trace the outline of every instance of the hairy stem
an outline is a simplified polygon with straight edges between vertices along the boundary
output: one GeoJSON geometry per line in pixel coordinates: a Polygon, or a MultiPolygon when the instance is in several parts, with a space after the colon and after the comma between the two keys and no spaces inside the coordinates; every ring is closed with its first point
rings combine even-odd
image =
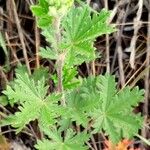
{"type": "MultiPolygon", "coordinates": [[[[62,72],[64,64],[65,56],[65,54],[64,53],[60,53],[58,58],[56,62],[56,68],[58,79],[57,91],[60,93],[63,93],[63,87],[62,78],[63,80],[62,72]]],[[[62,18],[58,17],[56,18],[55,19],[54,24],[55,32],[56,44],[55,49],[58,54],[59,49],[59,45],[61,41],[61,36],[60,23],[61,19],[62,18]]],[[[61,103],[64,107],[65,105],[65,101],[64,96],[61,101],[61,103]]]]}
{"type": "MultiPolygon", "coordinates": [[[[63,76],[62,74],[63,70],[62,72],[63,69],[65,57],[65,54],[63,53],[61,54],[60,54],[58,59],[56,63],[57,67],[57,71],[58,81],[57,90],[59,93],[63,93],[63,76]]],[[[65,106],[66,105],[65,102],[64,94],[61,101],[62,106],[65,106]]]]}

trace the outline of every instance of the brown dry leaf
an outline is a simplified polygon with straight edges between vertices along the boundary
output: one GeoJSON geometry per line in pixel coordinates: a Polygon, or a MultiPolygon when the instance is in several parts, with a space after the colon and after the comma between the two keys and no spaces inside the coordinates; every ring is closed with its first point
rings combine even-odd
{"type": "Polygon", "coordinates": [[[107,147],[103,150],[142,150],[139,148],[135,148],[137,149],[132,148],[128,149],[128,146],[133,143],[133,141],[126,139],[125,139],[121,141],[117,144],[113,144],[112,142],[108,141],[108,140],[104,142],[106,146],[107,147]]]}
{"type": "Polygon", "coordinates": [[[122,139],[122,141],[118,143],[117,148],[116,150],[127,150],[128,146],[133,143],[131,140],[124,139],[123,141],[122,139]]]}
{"type": "Polygon", "coordinates": [[[9,144],[4,136],[0,134],[0,150],[10,150],[10,144],[9,144]]]}

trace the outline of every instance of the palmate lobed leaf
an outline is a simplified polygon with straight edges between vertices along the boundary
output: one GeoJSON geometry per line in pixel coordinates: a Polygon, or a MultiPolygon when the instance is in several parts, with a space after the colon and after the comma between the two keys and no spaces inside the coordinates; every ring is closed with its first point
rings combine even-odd
{"type": "Polygon", "coordinates": [[[64,35],[67,39],[67,40],[71,42],[72,41],[76,42],[79,36],[80,38],[81,33],[84,33],[83,30],[86,31],[88,27],[88,22],[90,26],[91,24],[91,19],[90,12],[87,7],[80,7],[78,8],[72,8],[72,9],[68,14],[66,18],[64,20],[62,25],[65,30],[64,35]]]}
{"type": "Polygon", "coordinates": [[[11,104],[13,104],[17,102],[31,101],[35,99],[44,99],[45,96],[47,92],[48,86],[46,86],[46,82],[49,78],[48,77],[48,70],[49,69],[40,67],[39,69],[35,69],[32,75],[28,75],[27,72],[27,68],[24,66],[18,66],[18,68],[16,70],[16,77],[13,82],[8,85],[7,86],[6,90],[3,91],[3,93],[7,95],[9,98],[11,102],[11,104]]]}
{"type": "MultiPolygon", "coordinates": [[[[76,61],[76,57],[78,57],[78,55],[84,56],[84,60],[90,61],[91,60],[96,58],[95,53],[95,49],[93,45],[94,45],[95,38],[99,36],[107,33],[111,33],[115,31],[113,27],[113,26],[107,24],[107,20],[110,14],[110,12],[103,10],[99,13],[94,13],[92,17],[91,14],[91,12],[88,6],[83,6],[85,7],[72,8],[72,9],[64,19],[62,23],[62,28],[64,29],[63,33],[62,48],[67,49],[68,51],[68,56],[75,59],[76,61]]],[[[70,64],[70,65],[74,65],[84,62],[82,61],[80,62],[74,61],[74,64],[70,64]]],[[[71,63],[68,58],[68,60],[65,62],[69,64],[69,62],[71,63]]]]}
{"type": "Polygon", "coordinates": [[[48,87],[46,86],[45,85],[45,80],[44,78],[36,82],[35,80],[34,82],[34,79],[28,77],[30,76],[26,73],[24,74],[16,74],[17,78],[15,79],[13,85],[15,86],[11,87],[12,86],[8,85],[7,88],[3,93],[8,96],[9,99],[11,99],[11,104],[13,104],[17,102],[22,102],[26,101],[39,100],[44,99],[45,96],[47,92],[48,87]]]}
{"type": "MultiPolygon", "coordinates": [[[[39,69],[30,76],[26,73],[24,73],[24,69],[21,68],[21,70],[17,70],[16,78],[13,84],[13,87],[7,85],[7,89],[3,92],[10,100],[11,98],[11,104],[17,103],[18,101],[19,107],[19,111],[15,113],[15,115],[10,116],[6,117],[6,122],[5,119],[2,123],[2,125],[9,124],[16,128],[17,132],[19,132],[31,121],[35,121],[33,120],[38,119],[39,123],[39,125],[44,126],[49,126],[53,125],[56,121],[56,118],[60,116],[61,110],[62,109],[58,106],[58,102],[61,98],[61,94],[55,93],[47,95],[47,90],[48,88],[46,84],[46,80],[38,75],[42,73],[41,72],[42,68],[39,72],[39,69]],[[57,111],[58,109],[58,113],[56,113],[57,111]]],[[[44,68],[43,73],[43,78],[47,74],[44,68]]]]}
{"type": "Polygon", "coordinates": [[[38,141],[35,147],[39,150],[77,150],[77,149],[81,150],[85,150],[89,149],[83,144],[89,139],[89,135],[87,133],[83,132],[76,134],[76,132],[75,132],[71,129],[69,129],[67,130],[64,138],[61,137],[61,132],[58,130],[54,128],[54,129],[48,131],[48,129],[45,133],[51,140],[49,142],[45,139],[41,140],[43,141],[38,141]],[[50,146],[47,147],[46,144],[50,146]]]}
{"type": "MultiPolygon", "coordinates": [[[[54,125],[55,122],[56,124],[56,118],[60,116],[60,114],[55,112],[54,110],[60,110],[58,106],[53,104],[49,104],[45,102],[41,101],[42,102],[38,102],[32,101],[34,102],[26,102],[21,105],[23,106],[19,106],[19,111],[14,114],[16,115],[11,115],[7,117],[1,122],[1,126],[10,125],[12,125],[15,129],[16,127],[16,133],[19,133],[26,125],[30,123],[30,121],[35,121],[33,120],[38,119],[40,128],[41,127],[48,127],[54,125]]],[[[51,103],[50,101],[49,103],[51,103]]]]}
{"type": "Polygon", "coordinates": [[[56,45],[55,33],[55,29],[50,26],[47,28],[43,28],[43,30],[42,34],[46,37],[47,41],[51,44],[52,48],[52,49],[41,49],[40,54],[43,58],[53,59],[57,59],[57,57],[56,50],[54,53],[53,49],[58,49],[60,52],[65,51],[66,51],[66,57],[65,62],[69,68],[75,65],[79,65],[83,63],[84,61],[88,62],[95,59],[96,58],[100,56],[95,55],[95,49],[93,45],[94,45],[95,38],[101,35],[114,32],[115,30],[113,26],[107,24],[107,20],[110,14],[110,12],[103,10],[99,13],[95,13],[91,15],[91,9],[87,6],[83,6],[81,7],[72,8],[68,13],[63,19],[61,25],[62,36],[62,40],[60,43],[60,45],[56,45]]]}
{"type": "Polygon", "coordinates": [[[87,6],[82,6],[84,7],[72,8],[72,9],[68,14],[66,18],[64,18],[64,20],[62,24],[62,27],[66,30],[63,32],[68,41],[72,42],[76,42],[71,44],[76,44],[86,41],[95,40],[95,38],[103,34],[110,33],[114,32],[115,30],[113,26],[108,24],[107,22],[109,15],[110,17],[110,12],[104,9],[99,13],[93,13],[93,15],[91,15],[91,12],[89,7],[87,6]]]}
{"type": "Polygon", "coordinates": [[[99,76],[98,79],[99,77],[98,87],[100,95],[100,102],[102,103],[101,107],[91,114],[94,116],[95,123],[93,125],[95,132],[102,131],[102,129],[104,129],[106,133],[107,134],[108,134],[111,141],[115,143],[117,143],[120,139],[121,138],[130,138],[134,136],[142,126],[143,119],[144,118],[137,114],[135,115],[133,112],[133,108],[135,105],[136,107],[139,102],[143,100],[143,90],[140,90],[137,88],[130,89],[127,87],[120,92],[118,93],[116,89],[115,88],[116,84],[115,82],[115,78],[110,75],[106,74],[105,76],[99,76]]]}
{"type": "Polygon", "coordinates": [[[134,114],[133,111],[133,107],[137,106],[138,103],[143,100],[143,94],[144,94],[143,90],[140,90],[136,87],[132,89],[128,87],[127,87],[120,91],[117,90],[116,87],[115,77],[111,75],[107,74],[103,75],[102,75],[95,77],[89,77],[86,79],[84,79],[82,84],[78,89],[73,91],[74,92],[70,92],[66,98],[67,102],[67,111],[72,110],[71,112],[67,112],[69,113],[72,120],[77,122],[77,124],[81,124],[82,126],[86,126],[90,121],[91,119],[94,122],[92,126],[94,129],[93,133],[101,132],[104,130],[107,136],[109,134],[109,138],[112,142],[116,143],[122,139],[123,138],[132,138],[138,131],[142,126],[143,118],[140,114],[134,114]]]}

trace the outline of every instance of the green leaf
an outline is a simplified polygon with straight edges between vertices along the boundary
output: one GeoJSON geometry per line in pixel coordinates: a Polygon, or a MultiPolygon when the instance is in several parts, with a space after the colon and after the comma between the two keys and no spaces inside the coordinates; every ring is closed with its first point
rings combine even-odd
{"type": "Polygon", "coordinates": [[[52,17],[47,15],[45,15],[41,17],[37,20],[38,26],[38,27],[43,28],[50,26],[50,25],[52,22],[52,17]]]}
{"type": "Polygon", "coordinates": [[[41,140],[38,140],[36,145],[35,146],[36,149],[39,150],[50,150],[51,147],[51,150],[55,150],[55,148],[54,144],[52,144],[49,140],[45,139],[41,140]]]}
{"type": "Polygon", "coordinates": [[[8,105],[9,102],[7,97],[5,95],[1,95],[0,98],[0,104],[4,106],[8,105]]]}
{"type": "Polygon", "coordinates": [[[25,102],[22,107],[21,105],[19,108],[19,112],[16,112],[14,117],[14,121],[12,122],[10,122],[13,127],[16,128],[16,133],[19,133],[25,126],[25,125],[29,124],[30,121],[33,121],[38,118],[39,113],[40,109],[41,106],[37,103],[33,102],[25,102]]]}
{"type": "Polygon", "coordinates": [[[53,129],[53,130],[46,131],[46,133],[49,137],[51,139],[48,143],[48,140],[45,139],[41,141],[38,141],[38,142],[35,147],[39,150],[50,150],[48,149],[55,150],[78,150],[76,149],[83,150],[87,150],[88,148],[83,144],[89,139],[89,135],[84,132],[77,134],[71,129],[68,129],[66,132],[66,134],[63,141],[63,137],[61,137],[61,132],[56,130],[57,129],[53,129]],[[47,144],[48,146],[48,147],[46,146],[47,144]]]}
{"type": "Polygon", "coordinates": [[[47,79],[45,80],[49,79],[49,75],[48,68],[44,67],[46,68],[43,67],[39,67],[41,68],[35,68],[34,73],[33,71],[32,77],[34,80],[38,82],[38,80],[42,80],[42,78],[47,79]]]}
{"type": "MultiPolygon", "coordinates": [[[[77,69],[76,67],[72,68],[68,68],[66,64],[63,69],[63,78],[62,76],[63,80],[63,86],[64,90],[69,90],[74,89],[80,86],[81,82],[82,81],[75,76],[79,76],[76,74],[78,74],[77,69]]],[[[56,86],[58,83],[58,78],[56,74],[55,74],[51,76],[53,77],[52,78],[56,86]]]]}
{"type": "Polygon", "coordinates": [[[35,15],[37,18],[38,16],[37,21],[38,27],[43,28],[50,26],[50,25],[52,22],[52,17],[48,15],[49,10],[49,6],[48,2],[47,2],[44,0],[40,0],[38,5],[31,5],[31,6],[30,8],[34,16],[35,15]]]}
{"type": "Polygon", "coordinates": [[[82,7],[74,8],[68,13],[67,17],[65,17],[63,23],[62,22],[62,27],[64,28],[62,45],[62,49],[67,49],[68,51],[68,56],[66,56],[73,59],[68,59],[67,58],[66,62],[69,65],[78,65],[81,63],[83,63],[83,60],[77,62],[76,59],[79,56],[84,57],[85,62],[86,61],[89,61],[96,58],[95,53],[94,43],[95,39],[96,38],[101,35],[114,32],[115,30],[113,27],[113,26],[107,24],[107,20],[110,14],[110,12],[103,10],[99,13],[94,13],[92,18],[91,16],[91,12],[88,6],[82,6],[82,7]],[[70,64],[72,60],[73,60],[74,64],[70,64]]]}
{"type": "Polygon", "coordinates": [[[121,136],[119,136],[121,135],[117,133],[119,132],[117,132],[115,127],[113,121],[112,122],[109,118],[105,118],[104,120],[104,124],[103,128],[105,129],[107,135],[108,133],[109,137],[109,140],[113,142],[115,142],[118,141],[116,142],[120,141],[121,136]]]}
{"type": "Polygon", "coordinates": [[[68,93],[64,96],[66,96],[65,98],[67,102],[67,105],[66,110],[64,115],[63,113],[63,117],[67,119],[68,118],[72,120],[70,121],[76,121],[77,124],[86,127],[89,121],[88,116],[84,111],[84,107],[85,107],[87,106],[83,103],[82,105],[81,98],[80,94],[76,91],[73,91],[68,93]]]}
{"type": "MultiPolygon", "coordinates": [[[[38,82],[38,80],[43,80],[43,78],[44,78],[46,82],[48,78],[49,80],[49,74],[48,69],[49,68],[40,66],[39,68],[35,68],[33,72],[33,74],[29,75],[29,78],[31,78],[36,82],[38,82]]],[[[15,71],[17,75],[18,73],[20,76],[24,76],[24,73],[25,75],[28,71],[26,66],[22,65],[18,65],[18,66],[15,71]]]]}
{"type": "Polygon", "coordinates": [[[16,115],[10,115],[3,119],[0,124],[2,126],[10,125],[15,128],[16,128],[16,133],[19,133],[24,127],[25,129],[25,125],[29,124],[30,121],[33,121],[38,118],[40,111],[40,107],[42,106],[38,103],[35,103],[34,101],[32,102],[26,102],[21,105],[23,106],[19,106],[19,111],[14,114],[16,115]]]}
{"type": "MultiPolygon", "coordinates": [[[[46,9],[47,8],[48,8],[49,5],[47,1],[45,0],[39,0],[39,5],[46,9]]],[[[49,9],[47,9],[47,10],[48,10],[49,9]]]]}
{"type": "Polygon", "coordinates": [[[40,126],[43,127],[48,127],[55,124],[57,120],[55,119],[58,117],[62,114],[62,110],[60,106],[58,106],[58,100],[62,99],[61,98],[61,94],[58,94],[54,93],[46,97],[45,101],[42,104],[42,106],[40,110],[39,123],[40,126]]]}
{"type": "Polygon", "coordinates": [[[44,58],[46,58],[52,60],[57,60],[58,56],[58,53],[57,55],[56,51],[53,50],[48,47],[47,46],[44,50],[44,48],[40,48],[40,52],[39,55],[44,58]]]}
{"type": "Polygon", "coordinates": [[[17,77],[14,82],[14,86],[13,88],[9,85],[7,85],[7,87],[5,91],[2,92],[6,95],[7,95],[10,100],[11,104],[13,104],[17,102],[31,101],[35,100],[39,100],[44,99],[47,92],[48,87],[46,86],[45,85],[45,79],[43,78],[44,79],[37,81],[39,82],[35,82],[32,78],[30,79],[29,75],[27,73],[23,74],[20,74],[16,73],[16,77],[17,77]]]}
{"type": "Polygon", "coordinates": [[[67,105],[66,110],[64,116],[64,118],[69,118],[73,121],[76,121],[77,124],[86,127],[90,120],[89,114],[98,107],[99,103],[98,101],[99,99],[99,93],[97,93],[96,88],[96,82],[97,78],[92,77],[88,77],[88,78],[83,80],[81,85],[77,88],[79,89],[74,89],[74,90],[65,94],[65,97],[67,105]]]}
{"type": "Polygon", "coordinates": [[[32,12],[35,16],[40,17],[46,14],[47,12],[44,7],[42,7],[39,5],[33,5],[35,6],[31,6],[31,8],[32,12]]]}
{"type": "MultiPolygon", "coordinates": [[[[45,37],[47,42],[48,42],[49,46],[50,44],[52,49],[51,50],[51,51],[55,51],[55,55],[58,55],[56,48],[58,46],[57,43],[57,39],[55,39],[55,31],[53,26],[51,25],[48,27],[46,27],[42,29],[42,33],[41,34],[45,37]]],[[[49,50],[49,47],[47,47],[45,48],[49,50]]]]}
{"type": "MultiPolygon", "coordinates": [[[[59,127],[60,131],[63,131],[69,128],[72,122],[70,118],[61,118],[60,122],[59,120],[60,129],[59,127]]],[[[63,115],[62,114],[62,116],[63,116],[63,115]]]]}
{"type": "Polygon", "coordinates": [[[66,94],[66,98],[67,104],[66,113],[69,112],[66,116],[70,115],[70,119],[80,125],[81,124],[82,126],[86,126],[89,121],[92,120],[94,122],[92,126],[94,128],[93,133],[95,133],[105,131],[106,135],[108,135],[110,140],[115,143],[119,141],[123,138],[132,138],[138,131],[142,126],[143,118],[140,114],[134,114],[133,111],[133,107],[137,106],[137,105],[143,98],[143,90],[140,90],[137,88],[130,89],[127,87],[122,90],[118,92],[116,88],[115,77],[108,74],[104,75],[102,75],[95,77],[87,77],[89,78],[83,80],[82,84],[77,90],[73,90],[73,91],[66,94]]]}
{"type": "Polygon", "coordinates": [[[107,109],[112,102],[113,98],[117,91],[116,90],[116,85],[114,76],[109,76],[111,75],[107,74],[104,76],[100,76],[99,78],[99,82],[98,80],[97,85],[100,91],[100,95],[102,99],[103,103],[102,104],[102,109],[107,110],[107,109]]]}
{"type": "MultiPolygon", "coordinates": [[[[9,84],[4,92],[3,90],[3,94],[7,95],[10,100],[10,104],[13,104],[17,102],[20,102],[19,111],[14,114],[13,119],[8,119],[8,121],[6,121],[6,123],[10,124],[14,127],[16,128],[17,132],[20,132],[30,121],[34,121],[36,119],[40,120],[39,121],[40,125],[47,127],[52,125],[56,122],[56,118],[60,116],[61,110],[58,105],[58,102],[61,98],[61,94],[57,94],[55,93],[48,95],[47,96],[47,92],[48,86],[46,86],[46,81],[43,77],[39,78],[39,80],[31,75],[30,77],[27,73],[22,73],[24,72],[22,68],[20,68],[21,70],[18,69],[16,73],[16,78],[14,81],[13,86],[12,88],[9,84]]],[[[4,125],[5,123],[5,121],[4,120],[4,125]]],[[[7,116],[6,119],[7,120],[7,116]]]]}
{"type": "Polygon", "coordinates": [[[94,129],[94,133],[100,131],[102,131],[103,128],[108,136],[109,134],[109,138],[112,142],[116,143],[123,138],[132,138],[138,131],[142,126],[143,118],[138,114],[135,115],[133,112],[133,107],[137,106],[137,102],[138,104],[143,98],[143,90],[139,90],[138,88],[129,89],[128,87],[117,93],[115,79],[113,76],[107,74],[104,76],[100,75],[97,83],[97,88],[99,92],[99,103],[101,103],[97,109],[96,109],[90,114],[94,121],[93,127],[94,129]]]}
{"type": "MultiPolygon", "coordinates": [[[[99,14],[98,13],[94,13],[91,20],[91,24],[88,25],[87,26],[85,22],[86,28],[83,29],[86,31],[80,32],[79,32],[80,34],[78,36],[79,39],[77,40],[86,40],[86,41],[94,39],[97,37],[107,33],[108,34],[112,33],[112,32],[116,31],[115,27],[114,29],[113,26],[108,24],[107,22],[108,18],[109,17],[111,12],[104,9],[103,8],[99,14]]],[[[82,29],[80,30],[82,31],[82,29]]]]}
{"type": "Polygon", "coordinates": [[[111,104],[108,111],[110,111],[114,112],[114,113],[119,111],[122,112],[123,112],[124,107],[126,107],[127,112],[128,110],[133,108],[131,107],[133,106],[137,106],[139,102],[141,102],[143,100],[143,96],[144,92],[143,90],[139,90],[139,89],[140,88],[136,87],[132,89],[128,88],[130,87],[126,87],[118,93],[115,97],[115,102],[114,100],[112,104],[111,102],[111,104]]]}

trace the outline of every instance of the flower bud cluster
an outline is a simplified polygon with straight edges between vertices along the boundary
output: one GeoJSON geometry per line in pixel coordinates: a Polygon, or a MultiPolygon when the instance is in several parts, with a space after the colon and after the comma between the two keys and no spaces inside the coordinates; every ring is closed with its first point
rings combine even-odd
{"type": "Polygon", "coordinates": [[[47,13],[51,16],[57,17],[58,16],[62,16],[66,14],[68,10],[73,4],[74,0],[47,0],[47,1],[49,4],[49,13],[47,13]]]}

